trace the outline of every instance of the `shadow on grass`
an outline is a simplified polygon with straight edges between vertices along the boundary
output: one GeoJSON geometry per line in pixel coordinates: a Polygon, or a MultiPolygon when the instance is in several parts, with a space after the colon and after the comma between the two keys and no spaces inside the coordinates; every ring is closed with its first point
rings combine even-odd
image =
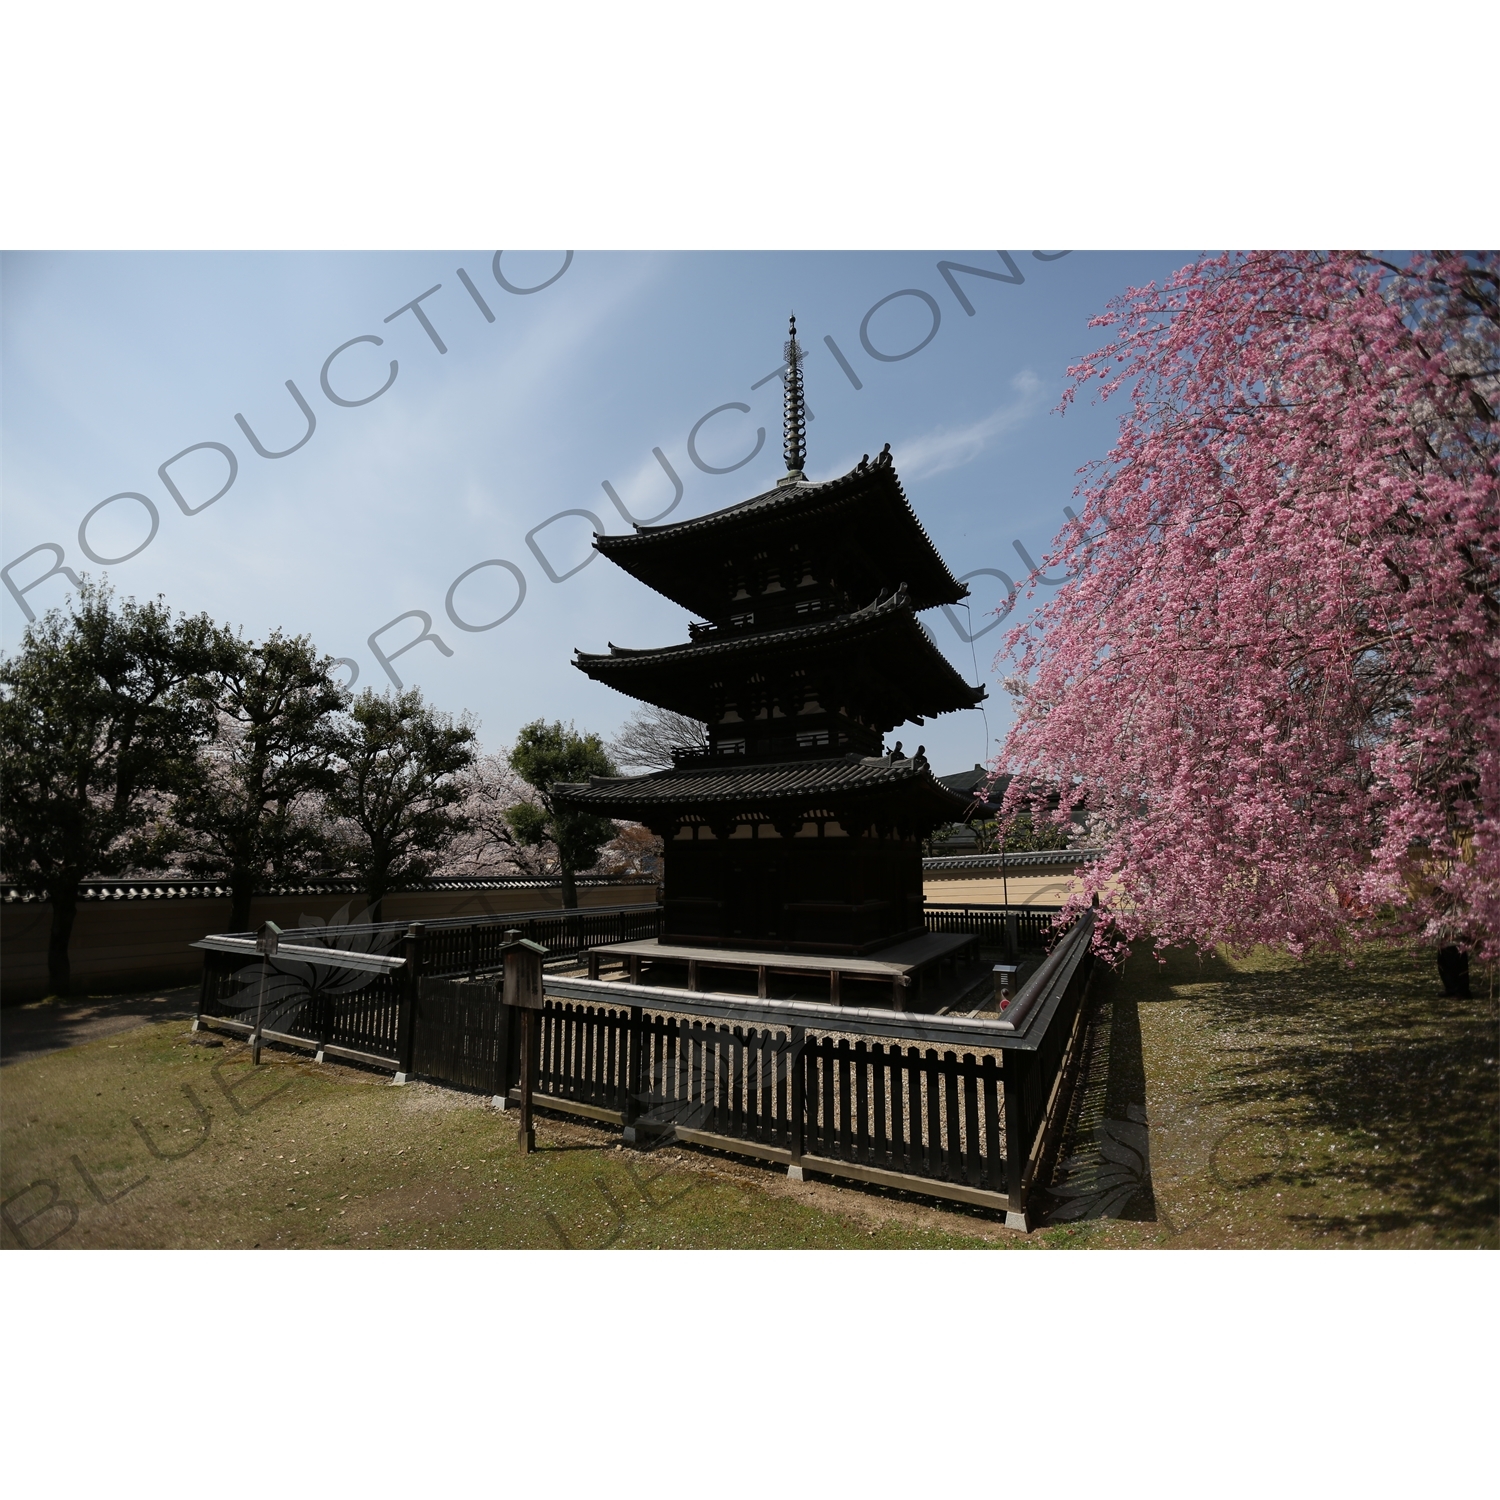
{"type": "Polygon", "coordinates": [[[195,1014],[195,987],[150,991],[135,994],[57,998],[6,1008],[0,1014],[0,1065],[10,1064],[125,1031],[152,1021],[187,1018],[195,1014]]]}
{"type": "Polygon", "coordinates": [[[1046,1227],[1101,1218],[1144,1223],[1158,1222],[1158,1212],[1151,1180],[1149,1127],[1146,1110],[1146,1083],[1137,991],[1102,968],[1095,982],[1095,1009],[1051,1187],[1044,1197],[1040,1221],[1046,1227]]]}
{"type": "MultiPolygon", "coordinates": [[[[1285,1137],[1267,1165],[1276,1181],[1297,1186],[1330,1181],[1357,1183],[1387,1200],[1377,1211],[1297,1216],[1297,1221],[1318,1232],[1399,1232],[1430,1225],[1449,1240],[1493,1239],[1500,1212],[1500,1096],[1496,1090],[1497,1030],[1495,1005],[1488,999],[1443,997],[1429,953],[1369,948],[1352,969],[1335,959],[1320,958],[1226,972],[1197,996],[1209,1025],[1222,1033],[1220,1072],[1210,1095],[1217,1103],[1258,1114],[1285,1137]]],[[[1180,965],[1169,965],[1165,981],[1180,973],[1179,991],[1194,984],[1180,965]]]]}

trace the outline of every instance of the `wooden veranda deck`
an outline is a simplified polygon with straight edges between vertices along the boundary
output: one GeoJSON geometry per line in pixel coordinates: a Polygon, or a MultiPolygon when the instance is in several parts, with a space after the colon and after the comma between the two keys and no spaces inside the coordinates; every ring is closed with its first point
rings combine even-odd
{"type": "Polygon", "coordinates": [[[978,938],[970,933],[934,932],[890,946],[873,957],[827,956],[753,950],[733,950],[664,943],[653,939],[590,946],[587,956],[589,978],[597,979],[603,963],[622,963],[631,982],[640,984],[643,965],[653,962],[683,963],[687,968],[687,990],[698,992],[703,969],[720,969],[755,972],[758,998],[767,998],[769,975],[808,976],[827,979],[830,1003],[840,1004],[842,978],[890,983],[894,1008],[907,1009],[908,990],[916,989],[915,1000],[920,1004],[925,976],[943,967],[960,963],[976,954],[978,938]]]}

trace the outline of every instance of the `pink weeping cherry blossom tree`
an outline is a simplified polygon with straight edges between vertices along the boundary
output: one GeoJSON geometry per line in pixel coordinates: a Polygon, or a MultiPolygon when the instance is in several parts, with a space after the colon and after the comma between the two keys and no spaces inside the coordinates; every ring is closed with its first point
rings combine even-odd
{"type": "Polygon", "coordinates": [[[1158,288],[1131,289],[1096,320],[1110,341],[1071,370],[1062,410],[1085,388],[1127,401],[1114,450],[1084,474],[1079,514],[1057,538],[1048,561],[1076,574],[1005,642],[1018,716],[997,763],[1015,774],[1011,801],[1029,785],[1077,789],[1108,852],[1089,872],[1081,903],[1096,893],[1115,914],[1115,936],[1169,943],[1338,947],[1368,934],[1397,932],[1492,961],[1500,957],[1500,529],[1500,254],[1274,253],[1201,259],[1158,288]]]}

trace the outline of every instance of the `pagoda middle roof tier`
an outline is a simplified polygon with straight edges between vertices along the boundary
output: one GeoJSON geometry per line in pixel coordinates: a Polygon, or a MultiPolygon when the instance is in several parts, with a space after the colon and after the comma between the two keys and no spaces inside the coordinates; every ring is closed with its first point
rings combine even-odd
{"type": "Polygon", "coordinates": [[[881,803],[921,811],[938,820],[960,818],[971,804],[935,779],[925,758],[865,757],[850,755],[841,758],[789,763],[778,762],[727,767],[683,767],[635,776],[590,778],[590,782],[553,787],[558,807],[624,818],[647,818],[665,808],[684,815],[709,814],[720,808],[768,811],[790,810],[815,817],[822,809],[835,814],[854,804],[881,803]]]}
{"type": "Polygon", "coordinates": [[[761,552],[776,554],[792,549],[839,556],[846,581],[854,592],[869,596],[905,582],[915,610],[959,602],[969,591],[947,568],[912,510],[887,453],[832,480],[786,484],[735,505],[698,518],[659,526],[638,526],[633,534],[595,536],[595,548],[652,589],[706,619],[720,615],[731,590],[726,590],[725,575],[737,562],[761,552]]]}
{"type": "Polygon", "coordinates": [[[974,706],[986,696],[984,687],[971,687],[947,661],[910,610],[904,590],[860,610],[810,624],[760,631],[726,631],[680,645],[645,650],[611,646],[608,654],[577,653],[574,665],[587,675],[633,697],[707,722],[716,718],[716,705],[756,679],[767,681],[794,674],[835,683],[846,704],[859,706],[868,720],[891,725],[974,706]]]}

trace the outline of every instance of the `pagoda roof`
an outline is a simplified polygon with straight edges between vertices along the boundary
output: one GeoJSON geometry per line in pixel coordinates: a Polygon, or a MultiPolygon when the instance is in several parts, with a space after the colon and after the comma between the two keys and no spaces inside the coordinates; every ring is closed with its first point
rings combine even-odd
{"type": "Polygon", "coordinates": [[[588,783],[553,786],[553,797],[560,808],[624,817],[634,812],[678,808],[685,812],[737,806],[771,809],[826,808],[835,814],[840,805],[875,797],[884,802],[893,796],[943,819],[961,816],[970,800],[947,789],[933,776],[925,758],[862,757],[850,755],[838,759],[783,761],[737,766],[685,766],[637,776],[591,778],[588,783]]]}
{"type": "Polygon", "coordinates": [[[712,617],[723,605],[721,571],[712,565],[727,554],[779,545],[783,537],[809,538],[821,531],[845,545],[856,544],[883,588],[906,583],[914,610],[955,603],[968,596],[968,588],[954,578],[912,510],[888,454],[872,463],[863,462],[847,473],[829,481],[789,483],[708,515],[671,524],[637,526],[633,534],[595,536],[594,548],[651,588],[703,617],[712,617]]]}
{"type": "Polygon", "coordinates": [[[836,666],[852,691],[893,724],[975,706],[986,695],[984,687],[971,687],[945,658],[912,613],[904,589],[863,609],[828,619],[778,629],[717,632],[680,645],[648,649],[611,647],[608,654],[577,653],[574,665],[587,675],[634,697],[704,720],[712,717],[708,701],[717,688],[743,675],[762,674],[790,661],[812,674],[824,666],[836,666]]]}

